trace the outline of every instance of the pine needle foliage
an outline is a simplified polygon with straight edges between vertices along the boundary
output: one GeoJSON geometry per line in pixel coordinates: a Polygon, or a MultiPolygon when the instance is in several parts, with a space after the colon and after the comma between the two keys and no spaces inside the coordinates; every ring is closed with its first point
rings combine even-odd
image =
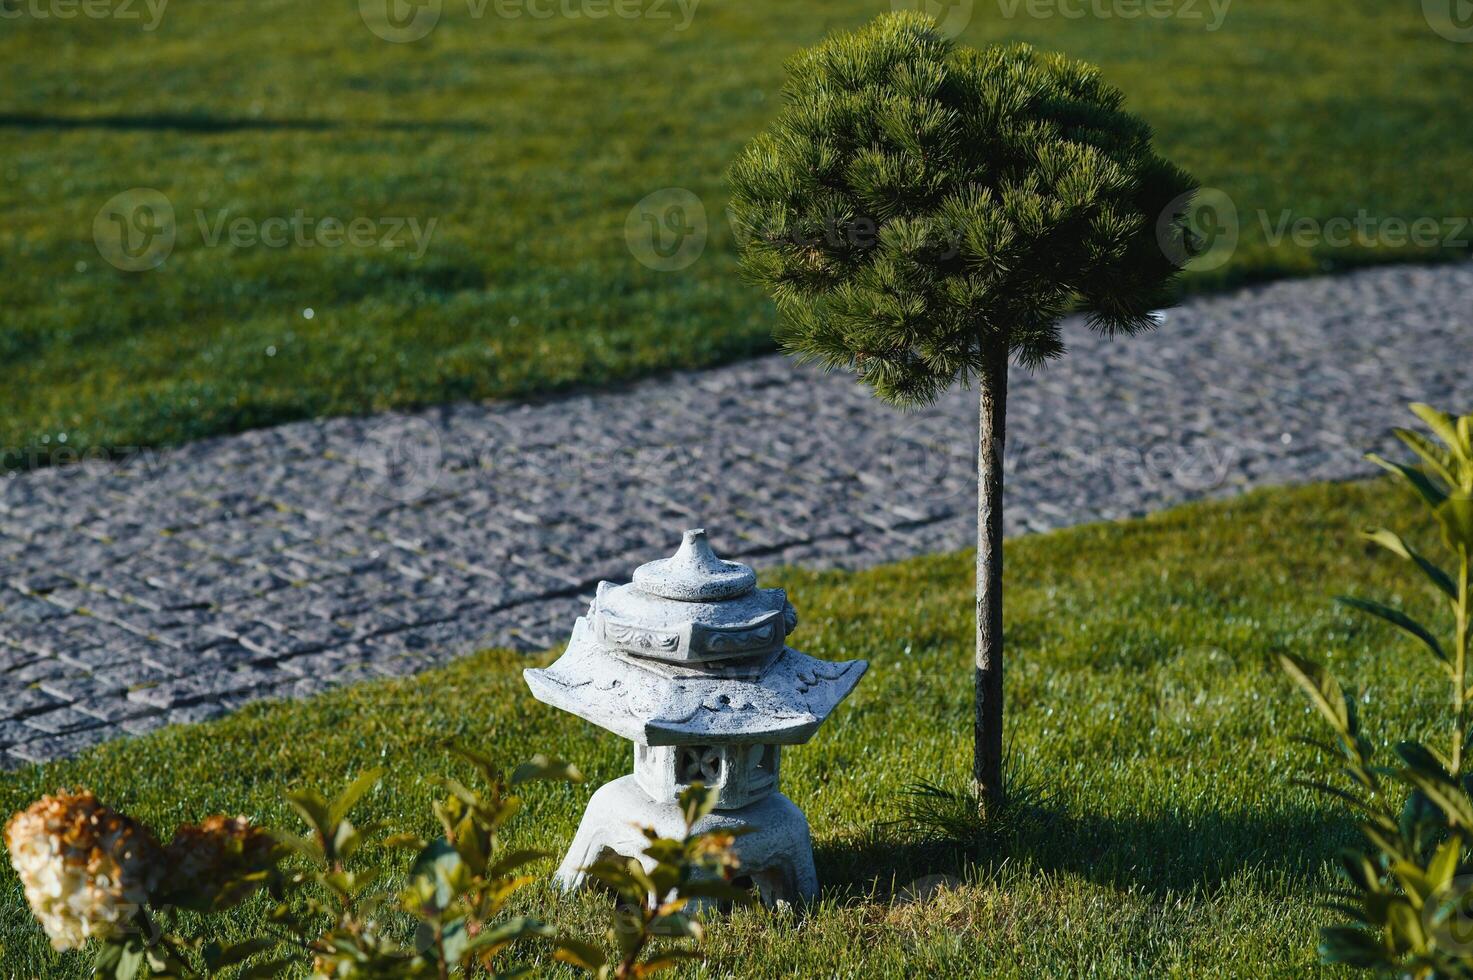
{"type": "Polygon", "coordinates": [[[1170,213],[1195,186],[1191,177],[1153,152],[1149,126],[1123,109],[1123,97],[1089,65],[1018,44],[977,49],[954,46],[922,13],[886,14],[857,32],[833,36],[790,61],[784,108],[770,128],[750,143],[731,168],[732,216],[742,244],[743,273],[773,294],[781,316],[780,338],[788,352],[828,367],[851,369],[884,400],[903,405],[928,404],[953,383],[970,383],[1001,356],[1034,367],[1064,352],[1058,322],[1070,310],[1085,308],[1094,327],[1108,334],[1148,329],[1178,268],[1173,260],[1191,252],[1180,213],[1170,213]]]}

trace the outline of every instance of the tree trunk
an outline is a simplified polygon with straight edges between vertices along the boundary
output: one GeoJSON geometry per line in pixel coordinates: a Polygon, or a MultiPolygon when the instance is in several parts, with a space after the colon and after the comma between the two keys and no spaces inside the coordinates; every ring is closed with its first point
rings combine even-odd
{"type": "Polygon", "coordinates": [[[976,611],[974,779],[983,802],[996,802],[1002,796],[1003,728],[1004,689],[1003,680],[1003,468],[1008,372],[1006,348],[994,354],[979,380],[978,522],[976,566],[976,611]]]}

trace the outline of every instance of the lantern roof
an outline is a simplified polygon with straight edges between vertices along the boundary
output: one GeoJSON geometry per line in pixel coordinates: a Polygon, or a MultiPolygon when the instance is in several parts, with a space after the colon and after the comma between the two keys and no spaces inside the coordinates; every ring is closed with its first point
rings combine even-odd
{"type": "Polygon", "coordinates": [[[587,615],[578,619],[566,652],[550,667],[523,671],[534,697],[644,745],[669,745],[720,742],[806,743],[838,703],[851,692],[869,665],[863,661],[826,662],[789,648],[785,640],[796,626],[797,615],[782,589],[758,589],[752,568],[716,557],[703,530],[687,531],[675,556],[638,567],[628,585],[601,583],[587,615]]]}

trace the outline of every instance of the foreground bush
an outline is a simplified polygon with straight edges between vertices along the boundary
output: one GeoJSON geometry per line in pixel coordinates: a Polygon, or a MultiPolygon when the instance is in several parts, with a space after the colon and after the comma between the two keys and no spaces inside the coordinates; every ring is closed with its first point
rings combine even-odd
{"type": "Polygon", "coordinates": [[[84,791],[46,796],[9,820],[4,838],[30,907],[56,950],[76,950],[98,941],[94,976],[122,980],[144,976],[192,978],[232,973],[242,978],[271,978],[306,968],[314,978],[407,978],[496,977],[526,972],[501,956],[520,940],[541,939],[553,944],[555,957],[601,978],[638,978],[701,955],[696,949],[658,940],[701,939],[701,927],[687,911],[691,901],[742,902],[747,897],[725,880],[735,866],[730,833],[693,833],[694,824],[714,806],[715,793],[697,784],[681,795],[688,826],[684,840],[663,839],[648,831],[650,871],[636,859],[608,856],[587,869],[622,899],[606,936],[617,952],[607,956],[603,945],[558,935],[550,925],[529,917],[504,915],[509,897],[536,878],[524,870],[546,852],[502,849],[498,832],[521,808],[510,788],[534,780],[582,780],[575,767],[539,756],[506,777],[483,755],[456,749],[479,773],[485,789],[475,790],[455,779],[442,780],[449,795],[433,807],[444,834],[428,842],[408,833],[379,838],[380,826],[355,827],[350,812],[379,781],[381,771],[366,771],[331,801],[312,789],[287,795],[307,826],[307,835],[256,827],[243,818],[218,816],[180,828],[165,847],[147,829],[84,791]],[[264,888],[273,900],[268,932],[229,946],[206,942],[183,929],[178,911],[221,915],[264,888]],[[357,870],[356,854],[375,839],[379,846],[405,848],[414,854],[405,883],[397,892],[381,887],[376,872],[357,870]]]}
{"type": "Polygon", "coordinates": [[[1357,821],[1365,844],[1341,855],[1347,887],[1330,905],[1352,921],[1322,930],[1321,957],[1326,961],[1408,977],[1473,976],[1473,872],[1468,845],[1473,839],[1473,774],[1465,771],[1469,747],[1468,702],[1473,693],[1468,672],[1470,624],[1470,560],[1473,556],[1473,415],[1456,419],[1422,404],[1412,407],[1437,439],[1404,429],[1396,433],[1421,459],[1420,468],[1371,458],[1398,476],[1425,506],[1453,562],[1450,572],[1384,527],[1365,531],[1365,538],[1415,566],[1453,618],[1452,636],[1446,646],[1434,630],[1396,608],[1365,598],[1342,598],[1343,603],[1384,620],[1414,638],[1432,656],[1432,673],[1450,685],[1445,749],[1408,740],[1395,745],[1395,761],[1379,763],[1357,717],[1356,702],[1321,665],[1290,655],[1280,655],[1281,664],[1308,696],[1335,736],[1334,744],[1305,740],[1339,762],[1340,785],[1318,780],[1305,782],[1344,802],[1357,821]]]}

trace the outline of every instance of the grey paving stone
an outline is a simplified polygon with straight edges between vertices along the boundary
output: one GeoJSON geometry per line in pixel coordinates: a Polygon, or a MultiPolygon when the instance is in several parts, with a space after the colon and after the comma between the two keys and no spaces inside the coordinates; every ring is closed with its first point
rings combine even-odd
{"type": "Polygon", "coordinates": [[[61,707],[27,716],[22,722],[26,726],[47,735],[58,735],[74,731],[99,727],[104,723],[102,719],[82,711],[71,705],[61,707]]]}
{"type": "Polygon", "coordinates": [[[6,751],[13,757],[27,763],[39,763],[70,756],[123,733],[112,728],[102,727],[54,735],[43,735],[33,740],[9,747],[6,751]]]}
{"type": "MultiPolygon", "coordinates": [[[[261,697],[305,697],[340,683],[412,672],[488,644],[537,651],[562,641],[600,577],[625,576],[637,563],[668,553],[684,527],[707,525],[720,552],[760,562],[853,568],[973,543],[976,396],[958,390],[923,412],[903,413],[885,407],[843,375],[825,375],[770,356],[710,371],[680,373],[614,391],[518,404],[467,404],[369,417],[298,422],[127,459],[0,478],[0,768],[71,753],[100,739],[213,717],[261,697]]],[[[1420,399],[1465,412],[1473,408],[1473,375],[1461,353],[1473,348],[1473,264],[1379,269],[1248,289],[1186,303],[1154,335],[1110,341],[1090,334],[1077,319],[1065,324],[1070,356],[1036,373],[1014,369],[1009,399],[1007,533],[1131,516],[1188,499],[1232,494],[1251,486],[1363,476],[1365,449],[1390,448],[1389,427],[1407,422],[1404,403],[1420,399]]]]}

